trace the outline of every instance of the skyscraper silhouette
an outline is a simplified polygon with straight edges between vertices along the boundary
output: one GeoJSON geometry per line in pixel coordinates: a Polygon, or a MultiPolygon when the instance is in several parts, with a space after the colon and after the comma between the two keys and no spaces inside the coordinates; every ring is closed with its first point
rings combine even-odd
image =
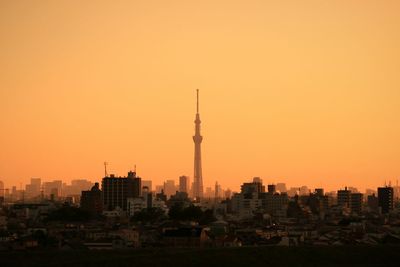
{"type": "Polygon", "coordinates": [[[197,109],[195,123],[195,135],[193,136],[193,140],[195,145],[194,158],[194,177],[193,192],[194,196],[197,200],[203,197],[203,187],[202,174],[201,153],[201,143],[203,138],[200,133],[200,124],[201,124],[199,112],[199,91],[197,88],[197,109]]]}

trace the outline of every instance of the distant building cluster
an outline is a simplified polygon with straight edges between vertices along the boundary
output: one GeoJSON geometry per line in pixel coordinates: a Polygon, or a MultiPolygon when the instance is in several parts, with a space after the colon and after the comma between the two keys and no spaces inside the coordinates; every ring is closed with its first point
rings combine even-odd
{"type": "Polygon", "coordinates": [[[102,179],[101,183],[92,183],[86,180],[75,180],[68,185],[58,180],[43,183],[40,178],[32,178],[30,184],[26,185],[25,190],[4,190],[4,184],[0,182],[0,249],[28,249],[46,247],[65,249],[133,249],[140,247],[220,247],[276,245],[283,246],[318,245],[367,245],[400,244],[400,191],[398,186],[386,186],[360,193],[356,188],[345,187],[334,192],[327,192],[322,188],[317,188],[312,191],[305,186],[287,189],[284,183],[264,184],[261,178],[255,177],[249,182],[243,182],[239,193],[222,189],[220,184],[216,183],[214,188],[206,189],[202,198],[196,197],[189,185],[189,176],[181,175],[177,185],[174,180],[168,180],[153,189],[152,181],[142,179],[131,171],[124,177],[108,175],[102,179]]]}

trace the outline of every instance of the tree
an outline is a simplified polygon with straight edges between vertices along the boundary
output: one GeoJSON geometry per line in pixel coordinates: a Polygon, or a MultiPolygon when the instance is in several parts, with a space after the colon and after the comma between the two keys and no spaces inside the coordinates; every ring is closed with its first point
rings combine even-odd
{"type": "Polygon", "coordinates": [[[144,209],[139,212],[135,213],[131,220],[137,222],[139,221],[144,222],[155,222],[160,220],[165,217],[165,215],[164,211],[158,208],[151,208],[147,209],[144,209]]]}

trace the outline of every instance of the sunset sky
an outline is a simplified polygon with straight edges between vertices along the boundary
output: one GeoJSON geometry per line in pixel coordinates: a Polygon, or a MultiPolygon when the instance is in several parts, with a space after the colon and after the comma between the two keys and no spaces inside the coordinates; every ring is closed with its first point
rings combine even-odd
{"type": "Polygon", "coordinates": [[[259,175],[266,183],[286,182],[288,186],[324,187],[331,190],[346,186],[355,186],[362,190],[383,185],[384,181],[400,179],[400,1],[379,0],[313,1],[262,0],[142,1],[41,1],[0,0],[0,178],[7,187],[28,183],[31,177],[40,177],[44,180],[62,179],[66,181],[81,178],[99,182],[104,174],[103,161],[109,162],[109,172],[124,176],[136,163],[138,175],[156,185],[184,174],[193,177],[194,129],[196,88],[200,89],[200,110],[202,126],[203,179],[206,187],[218,182],[237,191],[241,183],[259,175]]]}

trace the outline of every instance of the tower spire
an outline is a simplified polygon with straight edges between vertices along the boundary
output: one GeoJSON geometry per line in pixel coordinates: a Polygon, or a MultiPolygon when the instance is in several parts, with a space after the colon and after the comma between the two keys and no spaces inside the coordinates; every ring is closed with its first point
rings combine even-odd
{"type": "Polygon", "coordinates": [[[199,112],[199,89],[196,89],[197,93],[197,115],[199,112]]]}

